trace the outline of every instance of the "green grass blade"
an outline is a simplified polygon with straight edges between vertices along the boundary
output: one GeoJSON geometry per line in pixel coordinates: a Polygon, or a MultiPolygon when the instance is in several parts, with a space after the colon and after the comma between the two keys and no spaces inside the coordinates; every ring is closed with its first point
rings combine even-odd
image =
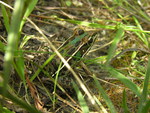
{"type": "MultiPolygon", "coordinates": [[[[147,37],[146,39],[145,33],[140,33],[135,31],[135,35],[136,33],[137,35],[144,43],[148,48],[149,43],[147,37]]],[[[137,25],[140,30],[143,30],[141,25],[137,19],[138,18],[133,17],[133,18],[137,25]]]]}
{"type": "Polygon", "coordinates": [[[112,102],[108,96],[105,92],[105,91],[100,84],[100,82],[96,79],[95,75],[93,76],[95,84],[96,85],[98,89],[101,94],[101,95],[105,101],[105,102],[107,105],[111,113],[117,113],[117,112],[112,102]]]}
{"type": "Polygon", "coordinates": [[[18,57],[16,57],[14,62],[13,65],[15,68],[15,69],[17,72],[22,81],[23,81],[24,85],[26,85],[26,81],[25,83],[26,79],[25,81],[24,68],[24,61],[23,52],[24,51],[20,50],[16,52],[15,51],[15,55],[18,57]]]}
{"type": "Polygon", "coordinates": [[[0,40],[0,51],[3,52],[4,52],[6,47],[0,40]]]}
{"type": "Polygon", "coordinates": [[[123,93],[122,106],[124,110],[124,113],[130,113],[127,105],[126,98],[126,91],[124,89],[123,93]]]}
{"type": "Polygon", "coordinates": [[[150,109],[150,100],[148,100],[143,108],[142,113],[148,113],[150,109]]]}
{"type": "MultiPolygon", "coordinates": [[[[54,86],[54,92],[53,90],[54,94],[56,93],[56,88],[58,80],[59,73],[61,69],[62,65],[62,62],[60,62],[57,72],[55,77],[54,86]]],[[[57,95],[53,95],[53,101],[52,99],[53,105],[54,110],[55,109],[56,97],[56,96],[57,95]]]]}
{"type": "Polygon", "coordinates": [[[121,38],[124,34],[124,30],[122,26],[119,26],[119,28],[116,33],[116,36],[115,36],[113,41],[109,49],[108,53],[107,62],[106,60],[106,65],[109,65],[110,60],[111,60],[115,53],[115,51],[117,47],[117,45],[121,39],[121,38]]]}
{"type": "MultiPolygon", "coordinates": [[[[80,21],[74,20],[65,19],[64,21],[70,22],[71,23],[80,25],[90,27],[99,28],[110,29],[114,29],[117,27],[114,25],[115,26],[111,25],[104,25],[96,23],[92,23],[84,21],[80,21]]],[[[61,20],[62,20],[62,19],[61,18],[61,20]]]]}
{"type": "Polygon", "coordinates": [[[10,23],[9,16],[6,10],[5,6],[4,6],[1,4],[2,13],[5,27],[7,31],[8,34],[8,32],[10,27],[10,23]]]}
{"type": "Polygon", "coordinates": [[[21,31],[23,26],[26,21],[26,18],[30,15],[33,10],[35,6],[38,1],[39,0],[26,0],[26,4],[25,2],[26,8],[25,6],[26,9],[24,13],[24,18],[21,22],[20,31],[21,31]]]}
{"type": "Polygon", "coordinates": [[[4,61],[4,74],[3,78],[4,78],[3,86],[3,90],[4,94],[7,89],[7,86],[9,78],[10,72],[11,74],[12,63],[14,55],[14,51],[16,51],[17,50],[16,45],[18,45],[17,43],[19,31],[20,25],[22,18],[22,13],[24,5],[24,2],[20,0],[16,0],[15,2],[14,9],[12,16],[12,19],[8,35],[8,41],[5,54],[4,61]]]}
{"type": "Polygon", "coordinates": [[[28,41],[29,40],[34,36],[29,35],[31,36],[24,36],[23,40],[21,41],[20,48],[24,48],[23,47],[28,41]]]}
{"type": "Polygon", "coordinates": [[[32,81],[36,78],[43,68],[49,63],[50,63],[55,56],[56,54],[55,53],[53,54],[44,62],[42,66],[41,65],[39,69],[38,67],[38,69],[35,73],[30,79],[32,81]]]}
{"type": "Polygon", "coordinates": [[[142,30],[139,29],[135,26],[131,26],[133,25],[128,26],[116,21],[117,22],[113,22],[118,24],[114,25],[104,25],[96,23],[86,22],[88,21],[82,21],[74,20],[64,19],[56,17],[55,19],[62,21],[65,21],[70,23],[84,26],[89,27],[98,28],[102,28],[107,29],[116,30],[116,26],[117,28],[119,24],[122,24],[123,25],[123,29],[129,31],[135,31],[143,33],[150,33],[150,31],[142,30]]]}
{"type": "Polygon", "coordinates": [[[73,86],[76,92],[78,100],[79,100],[79,103],[83,112],[84,113],[89,113],[89,109],[84,98],[84,97],[78,87],[75,83],[75,82],[72,81],[73,86]]]}
{"type": "Polygon", "coordinates": [[[3,107],[0,111],[2,113],[16,113],[12,111],[11,111],[5,107],[3,107]]]}
{"type": "Polygon", "coordinates": [[[146,75],[144,81],[144,85],[141,97],[140,98],[139,106],[138,111],[138,113],[144,113],[142,112],[144,107],[146,104],[148,97],[148,88],[150,80],[150,57],[149,59],[147,69],[146,75]]]}
{"type": "Polygon", "coordinates": [[[94,95],[94,98],[97,103],[100,107],[102,112],[104,113],[108,113],[106,109],[108,108],[104,108],[104,107],[97,97],[94,95]]]}
{"type": "Polygon", "coordinates": [[[139,97],[140,97],[141,93],[140,92],[140,88],[130,80],[121,73],[114,69],[115,68],[110,67],[106,67],[107,70],[109,70],[107,71],[111,73],[111,75],[119,80],[126,86],[130,89],[139,97]]]}

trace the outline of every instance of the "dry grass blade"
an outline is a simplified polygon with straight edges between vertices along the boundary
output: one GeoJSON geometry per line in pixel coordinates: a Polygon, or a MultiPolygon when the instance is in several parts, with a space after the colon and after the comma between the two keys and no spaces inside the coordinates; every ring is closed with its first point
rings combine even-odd
{"type": "Polygon", "coordinates": [[[80,113],[81,113],[83,112],[79,109],[75,107],[73,106],[75,105],[73,105],[68,101],[62,98],[58,95],[56,93],[53,95],[56,95],[60,101],[61,101],[71,107],[75,110],[79,112],[80,113]]]}
{"type": "Polygon", "coordinates": [[[43,108],[43,104],[40,99],[38,95],[38,92],[35,86],[31,81],[30,83],[29,76],[28,78],[27,74],[25,74],[27,83],[31,93],[31,95],[34,100],[35,107],[39,110],[42,110],[43,108]]]}

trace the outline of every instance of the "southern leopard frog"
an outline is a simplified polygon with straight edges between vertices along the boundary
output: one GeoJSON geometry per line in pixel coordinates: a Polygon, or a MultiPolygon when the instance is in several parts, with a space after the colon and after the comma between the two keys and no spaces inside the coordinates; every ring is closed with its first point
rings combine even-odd
{"type": "MultiPolygon", "coordinates": [[[[73,32],[75,33],[69,38],[58,48],[59,52],[63,55],[67,62],[69,62],[72,66],[73,67],[75,66],[78,61],[80,61],[80,60],[84,55],[85,57],[85,55],[91,47],[95,41],[96,37],[96,33],[91,33],[83,32],[85,31],[81,29],[77,29],[73,32]]],[[[58,65],[60,62],[57,60],[56,62],[58,61],[58,65]]],[[[64,66],[64,65],[60,68],[62,69],[64,66]]],[[[56,75],[56,72],[55,73],[56,75]]]]}
{"type": "MultiPolygon", "coordinates": [[[[78,29],[80,30],[75,30],[74,34],[65,42],[62,45],[58,50],[60,51],[60,52],[64,57],[70,64],[72,67],[72,68],[76,70],[75,68],[77,64],[84,55],[85,57],[85,55],[91,47],[95,41],[96,37],[96,33],[87,33],[82,30],[78,29]]],[[[63,76],[60,76],[58,80],[58,83],[66,87],[70,86],[69,83],[71,83],[71,79],[68,75],[68,72],[70,71],[63,71],[63,76]]],[[[64,67],[63,65],[61,69],[64,67]]]]}

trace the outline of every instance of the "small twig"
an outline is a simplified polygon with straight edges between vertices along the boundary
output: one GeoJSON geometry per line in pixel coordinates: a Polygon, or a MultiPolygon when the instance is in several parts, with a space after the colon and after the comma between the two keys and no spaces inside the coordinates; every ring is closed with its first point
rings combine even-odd
{"type": "Polygon", "coordinates": [[[128,48],[130,49],[126,49],[121,52],[111,59],[110,64],[115,60],[118,59],[116,58],[122,55],[127,52],[132,51],[140,51],[150,54],[150,51],[148,50],[147,50],[140,48],[128,48]]]}
{"type": "Polygon", "coordinates": [[[57,96],[59,100],[68,105],[77,111],[81,113],[83,112],[79,109],[75,107],[68,101],[64,99],[55,93],[56,94],[53,94],[57,96]]]}

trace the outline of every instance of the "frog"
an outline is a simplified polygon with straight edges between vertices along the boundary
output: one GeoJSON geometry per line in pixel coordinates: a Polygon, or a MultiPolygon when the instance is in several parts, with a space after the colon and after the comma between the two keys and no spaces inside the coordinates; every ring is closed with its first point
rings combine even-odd
{"type": "MultiPolygon", "coordinates": [[[[75,71],[76,69],[79,65],[78,65],[84,56],[86,55],[93,45],[97,37],[96,34],[98,33],[94,32],[86,32],[82,29],[76,29],[71,37],[66,40],[58,49],[58,50],[66,60],[71,66],[75,71]]],[[[66,70],[66,68],[64,68],[64,64],[61,69],[63,69],[63,72],[62,70],[60,74],[59,72],[59,77],[58,82],[64,86],[65,83],[67,84],[65,86],[71,86],[69,85],[71,82],[71,78],[73,78],[69,72],[69,71],[66,70]]],[[[60,64],[60,62],[57,63],[60,64]]],[[[56,70],[55,74],[57,72],[56,70]]]]}

